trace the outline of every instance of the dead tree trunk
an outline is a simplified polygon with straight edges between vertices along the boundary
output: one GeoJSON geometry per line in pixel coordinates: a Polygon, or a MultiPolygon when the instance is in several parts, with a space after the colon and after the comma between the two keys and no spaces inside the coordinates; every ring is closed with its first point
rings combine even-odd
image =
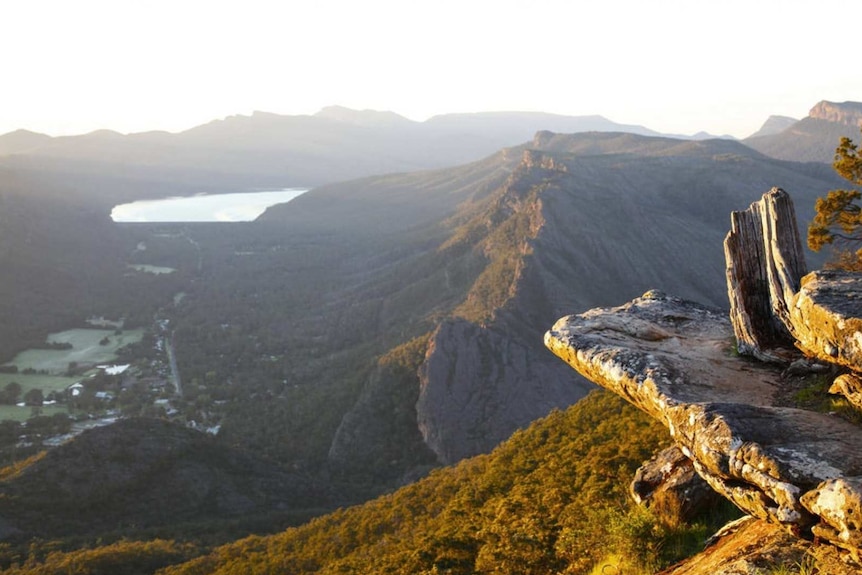
{"type": "Polygon", "coordinates": [[[740,353],[753,356],[764,361],[787,361],[789,350],[794,348],[789,312],[790,301],[799,288],[800,279],[807,272],[793,204],[789,194],[778,188],[773,188],[745,211],[731,213],[731,229],[724,241],[730,315],[740,353]]]}

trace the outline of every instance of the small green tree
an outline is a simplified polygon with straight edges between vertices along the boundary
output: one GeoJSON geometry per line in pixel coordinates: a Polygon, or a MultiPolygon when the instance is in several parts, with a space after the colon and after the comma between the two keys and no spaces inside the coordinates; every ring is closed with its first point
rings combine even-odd
{"type": "Polygon", "coordinates": [[[5,386],[0,394],[0,403],[7,404],[15,404],[20,396],[22,389],[21,385],[15,381],[11,381],[5,386]]]}
{"type": "Polygon", "coordinates": [[[43,406],[44,396],[42,390],[37,388],[32,388],[25,393],[23,397],[24,402],[28,406],[43,406]]]}
{"type": "MultiPolygon", "coordinates": [[[[857,203],[862,197],[862,192],[855,190],[838,189],[829,191],[826,196],[817,199],[815,205],[816,214],[808,229],[808,246],[815,252],[828,245],[833,248],[833,255],[827,266],[858,271],[862,271],[862,248],[855,249],[862,241],[862,207],[857,203]]],[[[837,173],[856,186],[862,186],[862,155],[851,139],[844,136],[836,150],[833,166],[837,173]]]]}

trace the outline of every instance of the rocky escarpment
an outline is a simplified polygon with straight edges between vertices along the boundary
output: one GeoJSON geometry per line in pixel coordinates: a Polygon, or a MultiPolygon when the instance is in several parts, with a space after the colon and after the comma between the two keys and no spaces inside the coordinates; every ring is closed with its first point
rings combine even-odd
{"type": "Polygon", "coordinates": [[[815,105],[809,112],[809,117],[813,118],[846,125],[856,127],[862,126],[862,103],[856,102],[847,102],[839,103],[826,101],[824,100],[815,105]]]}
{"type": "MultiPolygon", "coordinates": [[[[739,355],[733,347],[737,334],[725,312],[657,292],[650,292],[620,307],[596,309],[559,320],[545,336],[546,346],[587,378],[620,395],[666,425],[672,437],[700,475],[714,489],[750,515],[785,526],[794,534],[819,537],[851,551],[856,558],[862,544],[862,428],[831,414],[779,406],[783,364],[753,362],[739,355]]],[[[782,297],[783,302],[758,322],[785,321],[798,346],[810,356],[832,361],[841,358],[845,366],[855,367],[856,339],[862,340],[857,322],[860,308],[853,295],[862,284],[862,276],[818,273],[803,277],[800,292],[782,297]]],[[[769,292],[768,283],[729,275],[729,285],[750,285],[752,290],[769,292]]],[[[779,258],[766,262],[766,266],[787,264],[779,258]]],[[[809,366],[812,360],[797,362],[809,366]]],[[[777,270],[778,277],[788,270],[777,270]]]]}
{"type": "MultiPolygon", "coordinates": [[[[810,111],[808,116],[776,132],[763,130],[745,139],[745,144],[758,151],[774,158],[793,161],[832,163],[835,149],[841,138],[845,136],[858,142],[860,123],[862,119],[862,102],[849,102],[837,103],[823,101],[814,106],[810,111]]],[[[835,187],[843,185],[836,174],[835,187]]]]}
{"type": "Polygon", "coordinates": [[[692,462],[696,470],[713,488],[749,514],[805,532],[820,523],[828,527],[830,538],[842,544],[855,541],[860,527],[848,519],[862,516],[861,499],[846,497],[853,485],[835,481],[862,476],[862,451],[858,446],[862,434],[857,426],[828,414],[775,406],[775,395],[780,387],[781,369],[744,360],[732,353],[733,331],[725,313],[687,301],[653,292],[620,307],[595,310],[561,319],[546,335],[546,346],[587,378],[615,392],[667,425],[672,437],[692,462]],[[832,502],[836,513],[826,511],[826,500],[835,493],[832,502]]]}
{"type": "Polygon", "coordinates": [[[431,336],[423,362],[419,369],[419,395],[416,404],[416,422],[426,445],[435,453],[439,462],[449,464],[492,449],[516,430],[556,408],[565,408],[583,397],[593,387],[559,364],[539,343],[544,321],[554,316],[554,308],[558,298],[546,291],[541,279],[549,273],[535,263],[533,245],[545,222],[541,194],[555,178],[565,174],[566,165],[552,154],[525,149],[518,167],[490,199],[488,205],[463,226],[450,243],[473,241],[472,250],[486,260],[486,265],[451,318],[440,323],[431,336]]]}

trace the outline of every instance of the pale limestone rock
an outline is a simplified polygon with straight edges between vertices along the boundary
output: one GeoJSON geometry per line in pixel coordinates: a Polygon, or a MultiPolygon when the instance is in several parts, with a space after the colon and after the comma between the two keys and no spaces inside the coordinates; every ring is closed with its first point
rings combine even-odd
{"type": "Polygon", "coordinates": [[[842,395],[853,405],[858,409],[862,409],[862,378],[858,375],[849,373],[838,376],[833,382],[828,391],[832,394],[838,394],[842,395]]]}
{"type": "Polygon", "coordinates": [[[730,347],[733,335],[729,320],[721,312],[686,301],[653,293],[616,308],[598,309],[560,319],[544,338],[548,347],[588,379],[615,392],[666,425],[682,452],[691,459],[696,470],[713,488],[753,516],[804,530],[819,521],[830,522],[828,514],[814,514],[799,499],[825,481],[861,474],[862,456],[860,428],[831,415],[773,406],[773,396],[780,382],[780,370],[733,356],[730,347]],[[650,335],[662,333],[661,339],[650,335]]]}
{"type": "Polygon", "coordinates": [[[841,477],[825,481],[801,498],[802,504],[813,513],[823,518],[823,524],[814,527],[814,534],[829,540],[838,545],[856,552],[862,548],[862,477],[841,477]]]}
{"type": "Polygon", "coordinates": [[[858,273],[831,270],[812,272],[803,278],[800,290],[794,297],[791,308],[791,322],[798,347],[805,353],[831,363],[842,365],[856,371],[862,371],[862,274],[858,273]]]}

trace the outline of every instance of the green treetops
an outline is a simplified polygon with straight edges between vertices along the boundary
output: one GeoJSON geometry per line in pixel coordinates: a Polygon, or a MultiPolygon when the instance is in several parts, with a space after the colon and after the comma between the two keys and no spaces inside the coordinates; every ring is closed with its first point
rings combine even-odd
{"type": "MultiPolygon", "coordinates": [[[[852,250],[856,245],[862,243],[862,207],[857,203],[862,197],[862,191],[839,189],[829,191],[826,196],[817,199],[815,205],[816,214],[808,229],[808,246],[816,252],[827,245],[831,245],[834,251],[830,267],[862,271],[862,249],[852,250]]],[[[837,173],[856,186],[862,185],[862,156],[851,138],[843,137],[836,151],[833,166],[837,173]]]]}

